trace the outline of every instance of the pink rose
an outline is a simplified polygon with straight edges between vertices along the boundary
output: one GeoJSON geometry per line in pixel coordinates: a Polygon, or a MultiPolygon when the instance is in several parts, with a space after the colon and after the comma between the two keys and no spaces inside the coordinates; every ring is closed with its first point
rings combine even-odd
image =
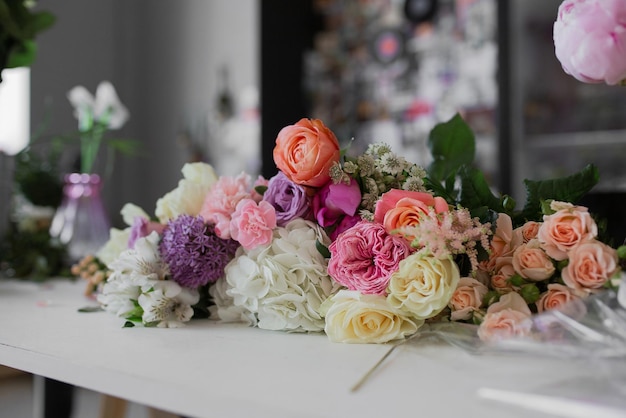
{"type": "Polygon", "coordinates": [[[241,173],[237,177],[227,176],[221,176],[213,186],[205,198],[200,214],[205,221],[215,225],[215,231],[220,238],[225,239],[231,238],[230,233],[230,224],[231,218],[238,204],[241,200],[251,198],[252,194],[251,185],[251,179],[249,175],[245,173],[241,173]]]}
{"type": "Polygon", "coordinates": [[[509,338],[529,335],[533,324],[530,320],[531,312],[528,306],[524,300],[518,293],[511,292],[502,296],[499,301],[491,305],[488,309],[483,321],[479,327],[478,334],[479,338],[484,341],[495,341],[509,338]]]}
{"type": "Polygon", "coordinates": [[[622,0],[566,0],[559,6],[557,18],[554,24],[553,33],[556,55],[566,73],[571,75],[580,81],[588,83],[598,83],[603,82],[610,85],[614,85],[626,79],[626,3],[622,0]]]}
{"type": "Polygon", "coordinates": [[[534,281],[541,281],[549,278],[555,273],[555,267],[553,262],[541,247],[538,239],[532,239],[527,243],[517,247],[513,254],[512,262],[515,270],[521,277],[534,281]]]}
{"type": "Polygon", "coordinates": [[[547,291],[542,294],[536,304],[538,312],[540,313],[547,310],[561,308],[566,304],[575,300],[581,300],[569,287],[559,284],[554,283],[547,286],[547,291]]]}
{"type": "Polygon", "coordinates": [[[556,260],[563,260],[568,257],[567,253],[583,242],[595,239],[597,235],[597,225],[589,213],[587,207],[577,206],[570,206],[559,210],[551,215],[544,215],[542,224],[539,229],[537,236],[542,246],[550,257],[556,260]]]}
{"type": "Polygon", "coordinates": [[[490,281],[491,287],[495,290],[500,293],[507,293],[513,290],[513,287],[509,280],[512,276],[516,273],[512,263],[512,257],[499,257],[494,267],[494,272],[491,276],[490,281]]]}
{"type": "Polygon", "coordinates": [[[273,235],[273,231],[276,226],[276,216],[274,207],[266,201],[256,202],[253,199],[249,198],[240,201],[237,205],[236,209],[232,216],[232,220],[230,223],[230,234],[232,238],[237,241],[247,250],[252,249],[260,245],[265,245],[271,243],[273,235]]]}
{"type": "MultiPolygon", "coordinates": [[[[441,197],[435,197],[429,193],[392,189],[382,195],[375,208],[374,221],[383,224],[389,233],[405,227],[419,224],[420,217],[425,216],[429,216],[429,209],[433,208],[436,214],[449,211],[448,203],[441,197]]],[[[415,237],[407,236],[407,239],[411,240],[415,237]]]]}
{"type": "Polygon", "coordinates": [[[581,244],[569,253],[569,263],[562,271],[562,277],[565,284],[576,291],[585,293],[592,292],[601,288],[611,277],[618,270],[618,258],[616,250],[599,241],[595,240],[581,244]]]}
{"type": "Polygon", "coordinates": [[[487,294],[488,289],[484,284],[473,278],[469,277],[462,277],[457,286],[448,305],[452,310],[451,317],[452,321],[467,320],[471,319],[473,311],[479,309],[482,305],[483,298],[487,294]]]}
{"type": "Polygon", "coordinates": [[[329,246],[331,257],[328,264],[328,273],[334,280],[352,290],[357,290],[365,294],[386,294],[386,288],[391,275],[397,270],[400,262],[410,254],[412,250],[407,242],[400,237],[388,234],[382,225],[366,221],[360,221],[356,225],[340,234],[329,246]]]}

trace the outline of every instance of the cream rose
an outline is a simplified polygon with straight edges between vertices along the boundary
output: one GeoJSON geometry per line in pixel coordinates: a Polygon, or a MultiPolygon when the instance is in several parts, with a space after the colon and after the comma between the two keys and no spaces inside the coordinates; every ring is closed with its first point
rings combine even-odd
{"type": "Polygon", "coordinates": [[[414,253],[400,262],[398,270],[392,274],[387,289],[387,299],[390,305],[406,312],[419,319],[425,319],[433,317],[446,307],[460,279],[460,273],[458,267],[451,258],[440,259],[420,253],[414,253]]]}
{"type": "Polygon", "coordinates": [[[481,307],[483,298],[487,294],[488,289],[484,284],[473,278],[469,277],[461,277],[456,289],[453,294],[448,305],[452,310],[451,319],[454,321],[471,319],[473,311],[478,309],[481,307]]]}
{"type": "Polygon", "coordinates": [[[217,180],[217,176],[212,166],[205,163],[188,163],[183,166],[182,171],[184,178],[179,181],[177,188],[169,192],[157,201],[156,206],[155,214],[161,223],[166,223],[182,214],[196,216],[200,213],[205,197],[213,185],[217,180]]]}
{"type": "Polygon", "coordinates": [[[618,271],[618,258],[616,250],[597,240],[593,240],[579,245],[569,253],[569,262],[562,272],[562,277],[565,284],[576,291],[586,293],[592,292],[602,288],[607,281],[618,271]]]}
{"type": "Polygon", "coordinates": [[[555,267],[552,261],[541,247],[538,239],[533,239],[524,244],[520,245],[513,253],[512,263],[515,270],[521,277],[534,281],[541,281],[549,278],[555,273],[555,267]]]}
{"type": "Polygon", "coordinates": [[[552,215],[544,215],[543,219],[544,221],[538,231],[537,236],[547,254],[555,260],[564,260],[569,257],[567,253],[583,242],[595,239],[597,235],[597,225],[589,213],[586,207],[566,205],[568,206],[554,205],[553,207],[560,209],[552,215]]]}
{"type": "Polygon", "coordinates": [[[509,338],[529,335],[533,324],[530,320],[531,312],[528,306],[522,297],[513,291],[502,296],[499,301],[491,305],[488,309],[483,321],[480,326],[478,332],[479,338],[484,341],[495,341],[509,338]]]}
{"type": "Polygon", "coordinates": [[[341,290],[323,305],[328,306],[325,313],[325,331],[331,342],[352,343],[383,343],[404,338],[413,334],[423,325],[424,321],[413,318],[389,305],[386,298],[382,295],[362,294],[357,291],[341,290]]]}

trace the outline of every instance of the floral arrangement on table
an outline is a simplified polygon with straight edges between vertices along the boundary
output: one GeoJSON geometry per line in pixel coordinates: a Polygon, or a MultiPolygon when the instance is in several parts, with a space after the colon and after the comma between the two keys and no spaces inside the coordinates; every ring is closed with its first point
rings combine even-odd
{"type": "Polygon", "coordinates": [[[241,321],[268,330],[325,332],[333,342],[379,343],[410,337],[427,321],[459,321],[480,323],[480,335],[487,339],[499,331],[509,335],[522,332],[520,319],[575,298],[583,298],[613,284],[611,280],[619,271],[617,251],[598,240],[598,226],[586,209],[566,202],[577,200],[597,182],[597,170],[592,166],[568,178],[526,183],[530,197],[523,210],[514,211],[511,197],[494,197],[481,172],[472,167],[474,136],[459,115],[433,129],[430,139],[433,162],[427,170],[409,162],[383,144],[372,144],[364,154],[352,159],[341,152],[337,138],[321,121],[304,119],[279,131],[273,156],[279,170],[270,180],[245,174],[218,177],[210,165],[202,163],[185,164],[180,185],[157,201],[154,218],[130,203],[123,208],[122,215],[129,226],[124,230],[112,230],[110,242],[95,257],[75,266],[75,274],[84,276],[104,309],[125,319],[127,325],[176,327],[194,317],[213,317],[225,321],[241,321]]]}
{"type": "MultiPolygon", "coordinates": [[[[606,224],[577,203],[598,182],[598,171],[593,164],[568,177],[539,181],[525,181],[527,197],[521,210],[510,196],[495,196],[481,172],[473,166],[474,136],[459,114],[450,120],[434,127],[428,139],[433,161],[426,169],[405,160],[383,143],[371,144],[364,154],[352,158],[340,149],[336,136],[319,120],[303,119],[279,131],[273,155],[279,173],[269,179],[242,174],[236,177],[218,176],[208,164],[185,164],[180,185],[157,201],[154,218],[130,203],[121,211],[129,228],[111,231],[111,240],[97,255],[76,266],[74,271],[89,280],[88,293],[93,293],[105,310],[125,319],[126,326],[178,326],[194,317],[211,317],[228,322],[242,321],[262,329],[309,332],[324,331],[331,341],[351,343],[382,343],[414,336],[425,323],[459,322],[476,324],[478,338],[488,341],[529,334],[532,317],[618,286],[626,247],[615,248],[604,237],[606,224]]],[[[600,1],[564,1],[555,28],[555,43],[559,49],[561,35],[585,3],[601,11],[622,9],[617,2],[607,9],[600,1]]],[[[610,83],[624,79],[624,74],[608,77],[609,70],[591,76],[582,69],[588,80],[606,79],[610,83]]]]}

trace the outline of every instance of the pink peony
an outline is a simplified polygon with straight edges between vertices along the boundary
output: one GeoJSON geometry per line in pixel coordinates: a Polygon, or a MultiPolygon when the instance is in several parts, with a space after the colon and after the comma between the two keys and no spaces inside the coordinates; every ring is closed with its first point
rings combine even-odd
{"type": "Polygon", "coordinates": [[[250,176],[245,173],[241,173],[237,177],[227,176],[221,176],[213,186],[205,198],[200,214],[205,221],[215,225],[215,231],[220,238],[225,239],[231,238],[230,233],[230,224],[231,218],[239,202],[244,199],[251,198],[252,194],[250,176]]]}
{"type": "Polygon", "coordinates": [[[553,33],[556,55],[566,73],[571,75],[580,81],[590,83],[598,83],[603,82],[610,85],[616,85],[626,78],[626,2],[622,0],[566,0],[560,5],[557,18],[554,24],[553,33]]]}
{"type": "Polygon", "coordinates": [[[331,254],[328,266],[328,273],[334,280],[352,290],[357,290],[365,294],[385,294],[391,274],[397,270],[399,263],[411,253],[411,249],[408,243],[402,238],[388,234],[382,225],[366,221],[360,221],[356,225],[340,234],[337,238],[329,247],[331,254]]]}
{"type": "Polygon", "coordinates": [[[479,338],[484,341],[495,341],[513,337],[525,336],[529,335],[533,324],[530,320],[531,312],[528,306],[524,300],[518,293],[511,292],[502,296],[499,301],[491,305],[488,309],[483,321],[480,326],[478,332],[479,338]]]}
{"type": "Polygon", "coordinates": [[[261,245],[265,245],[271,243],[273,235],[273,231],[276,226],[276,215],[274,207],[269,203],[265,201],[255,202],[251,197],[240,201],[237,205],[236,209],[232,216],[232,220],[230,223],[230,236],[241,244],[244,249],[249,250],[261,245]]]}

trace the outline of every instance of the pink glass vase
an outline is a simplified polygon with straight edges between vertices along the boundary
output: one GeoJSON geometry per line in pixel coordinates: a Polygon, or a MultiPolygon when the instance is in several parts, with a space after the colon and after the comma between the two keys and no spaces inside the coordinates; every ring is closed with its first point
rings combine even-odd
{"type": "Polygon", "coordinates": [[[70,264],[75,263],[87,255],[96,253],[109,240],[110,222],[101,198],[101,191],[102,185],[100,177],[96,174],[72,173],[66,175],[63,193],[63,199],[54,216],[50,229],[50,236],[59,239],[62,244],[66,245],[70,264]]]}

